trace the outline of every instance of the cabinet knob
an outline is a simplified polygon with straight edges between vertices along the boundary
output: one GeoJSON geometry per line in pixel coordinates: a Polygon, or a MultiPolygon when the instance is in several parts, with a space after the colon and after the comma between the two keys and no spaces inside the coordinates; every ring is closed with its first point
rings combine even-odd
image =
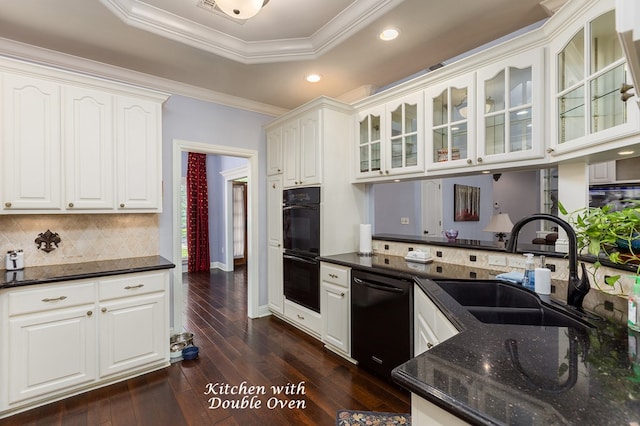
{"type": "Polygon", "coordinates": [[[12,205],[12,203],[10,202],[6,202],[5,205],[5,207],[10,208],[12,205]]]}
{"type": "Polygon", "coordinates": [[[278,174],[279,173],[282,171],[279,167],[277,170],[278,174]]]}
{"type": "Polygon", "coordinates": [[[92,311],[88,311],[87,314],[87,316],[91,317],[93,313],[92,311]]]}
{"type": "Polygon", "coordinates": [[[124,202],[123,204],[122,202],[120,205],[120,208],[124,208],[125,206],[124,202]]]}
{"type": "Polygon", "coordinates": [[[107,308],[103,307],[101,310],[102,313],[106,313],[107,312],[107,308]]]}
{"type": "Polygon", "coordinates": [[[75,207],[74,206],[74,203],[68,203],[68,207],[71,208],[75,207]]]}
{"type": "Polygon", "coordinates": [[[467,159],[467,164],[472,164],[472,160],[471,159],[467,159]]]}
{"type": "Polygon", "coordinates": [[[427,344],[427,348],[430,349],[434,346],[432,343],[428,342],[427,344]]]}
{"type": "Polygon", "coordinates": [[[555,150],[552,148],[547,148],[546,152],[549,153],[553,153],[555,150]]]}
{"type": "Polygon", "coordinates": [[[272,188],[275,189],[276,187],[276,185],[274,184],[272,184],[272,188]]]}
{"type": "Polygon", "coordinates": [[[380,175],[384,174],[382,170],[379,170],[379,174],[382,174],[380,175]]]}
{"type": "Polygon", "coordinates": [[[482,158],[483,157],[478,157],[477,160],[477,162],[481,163],[483,161],[482,158]]]}

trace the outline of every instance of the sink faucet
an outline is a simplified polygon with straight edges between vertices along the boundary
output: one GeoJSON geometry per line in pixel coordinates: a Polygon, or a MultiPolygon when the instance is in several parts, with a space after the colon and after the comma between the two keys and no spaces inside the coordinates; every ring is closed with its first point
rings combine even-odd
{"type": "Polygon", "coordinates": [[[577,267],[578,262],[577,257],[577,237],[575,232],[569,223],[555,216],[548,214],[538,213],[524,218],[518,221],[513,227],[511,233],[511,237],[508,242],[506,250],[511,253],[515,253],[517,248],[517,240],[519,232],[524,225],[535,220],[547,220],[558,224],[566,233],[569,240],[569,250],[568,254],[569,260],[569,273],[567,295],[567,304],[576,308],[581,309],[583,300],[590,289],[590,285],[585,265],[581,263],[582,271],[582,278],[578,278],[577,267]]]}

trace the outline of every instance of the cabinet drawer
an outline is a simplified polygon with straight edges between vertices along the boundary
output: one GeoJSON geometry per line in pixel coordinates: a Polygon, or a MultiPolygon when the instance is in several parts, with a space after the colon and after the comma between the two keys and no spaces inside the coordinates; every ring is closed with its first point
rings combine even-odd
{"type": "Polygon", "coordinates": [[[321,281],[325,281],[348,288],[349,286],[349,278],[350,268],[325,263],[321,263],[321,281]]]}
{"type": "Polygon", "coordinates": [[[303,328],[314,333],[318,336],[320,336],[322,327],[321,318],[320,314],[298,305],[288,300],[285,300],[284,305],[284,311],[285,317],[299,325],[303,328]]]}
{"type": "Polygon", "coordinates": [[[22,289],[12,291],[8,293],[9,312],[9,316],[31,313],[95,303],[95,282],[86,282],[74,284],[56,284],[38,285],[34,288],[22,289]]]}
{"type": "Polygon", "coordinates": [[[104,279],[99,282],[99,300],[105,300],[151,293],[156,292],[165,291],[166,272],[152,273],[132,274],[114,278],[104,279]]]}

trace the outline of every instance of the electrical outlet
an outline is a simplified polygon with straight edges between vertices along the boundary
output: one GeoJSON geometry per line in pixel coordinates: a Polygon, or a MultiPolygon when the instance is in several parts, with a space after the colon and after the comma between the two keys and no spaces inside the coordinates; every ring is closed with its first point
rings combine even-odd
{"type": "Polygon", "coordinates": [[[401,217],[400,223],[403,225],[407,225],[411,222],[410,221],[409,217],[401,217]]]}
{"type": "Polygon", "coordinates": [[[507,259],[507,265],[510,267],[519,268],[524,269],[525,265],[525,259],[524,257],[520,258],[511,258],[511,257],[507,259]]]}
{"type": "Polygon", "coordinates": [[[507,265],[506,258],[505,256],[492,255],[488,255],[488,263],[489,265],[498,266],[505,266],[507,265]]]}

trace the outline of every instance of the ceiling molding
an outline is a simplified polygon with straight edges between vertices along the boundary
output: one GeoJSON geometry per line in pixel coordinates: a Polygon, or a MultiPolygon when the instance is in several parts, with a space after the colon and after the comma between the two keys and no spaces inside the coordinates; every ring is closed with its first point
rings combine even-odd
{"type": "Polygon", "coordinates": [[[289,110],[226,94],[131,70],[31,45],[3,38],[0,38],[0,55],[14,60],[24,61],[88,76],[110,80],[144,88],[162,91],[168,93],[188,97],[244,110],[276,117],[285,113],[289,110]]]}
{"type": "Polygon", "coordinates": [[[312,35],[308,37],[289,39],[258,41],[245,41],[222,32],[181,17],[137,0],[99,0],[103,5],[124,22],[129,25],[244,64],[253,64],[316,59],[398,5],[401,0],[357,0],[312,35]]]}

